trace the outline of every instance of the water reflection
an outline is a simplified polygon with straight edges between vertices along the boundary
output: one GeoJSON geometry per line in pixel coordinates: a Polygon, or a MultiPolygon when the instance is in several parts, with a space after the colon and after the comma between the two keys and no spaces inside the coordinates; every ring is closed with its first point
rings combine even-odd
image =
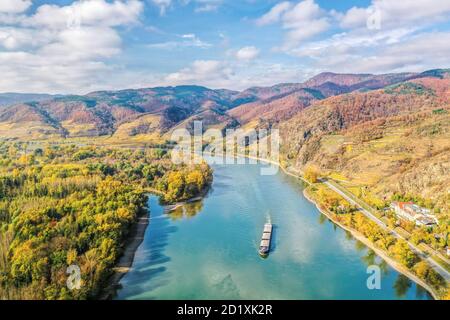
{"type": "Polygon", "coordinates": [[[367,248],[361,241],[357,240],[356,240],[355,244],[355,248],[357,251],[361,251],[366,249],[367,248]]]}
{"type": "MultiPolygon", "coordinates": [[[[362,262],[367,266],[377,265],[380,269],[381,273],[384,277],[388,277],[390,273],[390,267],[387,262],[377,255],[375,251],[369,248],[362,242],[354,238],[350,231],[344,230],[346,240],[355,242],[355,249],[359,252],[367,252],[360,257],[362,262]]],[[[430,295],[427,290],[419,285],[415,285],[413,281],[410,278],[400,273],[396,275],[396,279],[393,285],[394,292],[396,299],[403,299],[408,298],[408,294],[414,285],[416,291],[415,294],[415,298],[419,300],[425,300],[430,299],[430,295]]],[[[324,218],[319,218],[319,224],[323,225],[323,221],[327,220],[331,222],[334,228],[336,225],[333,221],[329,220],[324,214],[319,215],[324,218]]]]}
{"type": "Polygon", "coordinates": [[[361,257],[361,260],[368,266],[377,265],[380,269],[382,275],[387,276],[389,273],[389,266],[386,261],[385,261],[378,256],[374,250],[368,248],[367,253],[367,254],[361,257]]]}
{"type": "Polygon", "coordinates": [[[396,295],[399,298],[405,298],[407,293],[408,292],[412,285],[412,281],[407,277],[402,274],[399,274],[397,279],[395,282],[393,287],[394,287],[396,295]]]}
{"type": "Polygon", "coordinates": [[[354,239],[351,233],[352,232],[350,232],[346,230],[345,231],[345,238],[348,240],[352,240],[354,239]]]}
{"type": "Polygon", "coordinates": [[[172,210],[168,211],[168,216],[174,221],[179,220],[185,218],[191,218],[197,215],[203,208],[203,202],[201,199],[200,201],[196,201],[183,204],[178,206],[172,210]]]}
{"type": "Polygon", "coordinates": [[[320,214],[318,220],[319,220],[319,224],[322,225],[327,221],[329,220],[324,214],[320,214]]]}
{"type": "Polygon", "coordinates": [[[429,293],[424,288],[420,286],[416,286],[416,299],[421,300],[427,299],[429,297],[429,293]]]}
{"type": "Polygon", "coordinates": [[[367,254],[361,257],[361,260],[368,266],[375,265],[376,263],[376,259],[377,257],[374,251],[369,249],[367,252],[367,254]]]}

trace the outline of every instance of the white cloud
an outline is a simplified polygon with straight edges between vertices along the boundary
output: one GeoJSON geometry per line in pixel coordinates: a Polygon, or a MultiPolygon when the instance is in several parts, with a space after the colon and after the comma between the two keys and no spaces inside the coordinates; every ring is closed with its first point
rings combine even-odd
{"type": "Polygon", "coordinates": [[[254,59],[259,55],[260,51],[256,47],[252,46],[248,46],[240,49],[235,53],[235,57],[239,60],[244,61],[249,61],[254,59]]]}
{"type": "Polygon", "coordinates": [[[270,86],[278,83],[291,82],[298,82],[307,79],[305,78],[306,72],[298,65],[292,64],[288,66],[281,64],[266,63],[262,61],[251,68],[244,67],[239,61],[231,60],[227,61],[211,60],[197,60],[187,67],[164,77],[156,83],[159,85],[177,85],[192,84],[203,85],[212,88],[224,88],[238,90],[243,90],[255,86],[270,86]]]}
{"type": "Polygon", "coordinates": [[[368,50],[388,44],[399,43],[407,36],[411,34],[412,30],[411,29],[403,28],[374,33],[370,33],[363,31],[358,31],[347,33],[342,33],[336,34],[324,40],[307,43],[301,47],[292,49],[288,51],[291,54],[300,57],[307,57],[317,59],[326,56],[345,54],[356,51],[368,50]]]}
{"type": "Polygon", "coordinates": [[[287,33],[283,49],[288,49],[297,46],[302,42],[311,38],[327,30],[330,25],[324,11],[312,0],[305,0],[300,2],[282,16],[283,28],[287,30],[287,33]]]}
{"type": "Polygon", "coordinates": [[[27,15],[17,15],[15,20],[11,20],[8,26],[0,27],[0,73],[5,77],[0,82],[0,91],[9,91],[62,93],[66,92],[83,93],[111,79],[114,67],[107,64],[105,60],[113,57],[121,52],[121,38],[115,27],[136,24],[143,9],[142,1],[135,0],[117,0],[113,1],[99,0],[82,0],[73,2],[70,6],[44,5],[37,8],[35,13],[27,15]]]}
{"type": "Polygon", "coordinates": [[[186,48],[187,47],[195,47],[204,49],[213,46],[209,43],[203,41],[194,34],[185,34],[178,37],[182,40],[173,41],[169,41],[158,43],[154,43],[147,45],[148,48],[165,49],[169,50],[186,48]]]}
{"type": "Polygon", "coordinates": [[[327,30],[329,28],[329,24],[326,19],[318,19],[316,20],[312,20],[304,24],[299,25],[295,28],[289,29],[287,35],[285,44],[284,48],[291,48],[308,39],[327,30]]]}
{"type": "Polygon", "coordinates": [[[448,33],[424,33],[424,29],[438,23],[449,21],[450,15],[450,2],[437,0],[407,0],[401,1],[373,0],[368,7],[354,7],[344,12],[338,12],[334,10],[327,11],[323,9],[313,0],[305,0],[294,4],[290,2],[283,2],[276,5],[267,13],[256,21],[257,25],[264,25],[278,22],[285,31],[285,37],[284,42],[281,46],[273,49],[301,58],[305,64],[310,66],[317,71],[354,72],[384,72],[413,70],[417,71],[435,67],[446,67],[448,63],[443,56],[442,52],[447,52],[448,33]],[[334,34],[320,40],[311,40],[316,37],[331,29],[333,26],[334,34]],[[434,48],[428,51],[424,48],[434,48]],[[340,28],[346,29],[344,33],[340,28]]]}
{"type": "Polygon", "coordinates": [[[256,24],[261,26],[266,25],[277,22],[279,21],[281,16],[292,7],[292,3],[287,1],[285,1],[276,5],[268,12],[258,19],[256,20],[256,24]]]}
{"type": "Polygon", "coordinates": [[[180,84],[205,83],[205,81],[209,82],[219,79],[228,79],[230,75],[231,70],[226,63],[216,60],[195,60],[190,67],[184,68],[177,72],[167,75],[165,79],[167,83],[174,84],[180,84]]]}
{"type": "Polygon", "coordinates": [[[0,80],[0,85],[1,91],[62,93],[69,92],[82,92],[89,91],[98,83],[104,82],[104,76],[113,77],[112,70],[104,63],[100,61],[86,61],[75,63],[62,63],[56,58],[20,51],[15,52],[0,52],[0,72],[2,76],[0,80]]]}
{"type": "Polygon", "coordinates": [[[24,12],[26,10],[30,7],[32,3],[31,0],[1,0],[0,3],[0,13],[14,13],[12,14],[24,12]]]}
{"type": "Polygon", "coordinates": [[[347,64],[350,70],[358,70],[374,72],[382,72],[421,71],[434,68],[449,67],[450,45],[450,32],[433,32],[429,33],[425,33],[411,37],[407,40],[380,48],[374,54],[362,56],[351,64],[347,64]],[[424,48],[433,48],[433,50],[424,50],[424,48]]]}
{"type": "Polygon", "coordinates": [[[218,5],[209,4],[205,4],[205,5],[199,7],[195,9],[195,12],[199,13],[206,12],[216,11],[218,9],[218,5]]]}
{"type": "Polygon", "coordinates": [[[41,48],[38,53],[43,55],[52,57],[61,61],[75,61],[75,62],[93,59],[104,58],[108,58],[119,53],[120,49],[121,39],[114,29],[104,27],[86,27],[78,29],[67,29],[59,32],[55,40],[57,40],[41,48]],[[101,33],[101,37],[97,36],[101,33]]]}
{"type": "Polygon", "coordinates": [[[341,21],[340,23],[342,27],[347,28],[352,28],[365,26],[368,18],[369,18],[369,12],[367,8],[352,7],[352,8],[347,11],[341,18],[340,17],[341,21]]]}
{"type": "Polygon", "coordinates": [[[86,0],[82,1],[77,1],[68,6],[63,7],[55,5],[43,5],[38,8],[35,14],[24,19],[22,23],[31,26],[36,26],[60,29],[65,28],[75,20],[82,26],[105,26],[112,27],[127,24],[136,23],[139,15],[143,9],[143,2],[136,0],[116,0],[113,2],[108,2],[104,0],[86,0]]]}
{"type": "Polygon", "coordinates": [[[448,57],[450,53],[450,32],[422,33],[415,35],[410,35],[409,29],[395,29],[382,33],[378,33],[373,37],[367,34],[341,34],[327,40],[311,43],[303,48],[292,50],[291,54],[301,57],[308,57],[312,59],[308,64],[318,72],[325,71],[363,73],[381,73],[415,71],[422,71],[434,68],[448,67],[448,57]],[[423,50],[428,47],[434,50],[423,50]]]}
{"type": "Polygon", "coordinates": [[[381,28],[389,28],[410,25],[425,25],[440,21],[450,16],[450,1],[434,0],[404,0],[400,1],[380,0],[373,0],[370,6],[366,8],[354,7],[348,10],[342,17],[341,26],[347,28],[366,27],[367,20],[372,13],[379,12],[381,20],[381,28]]]}
{"type": "Polygon", "coordinates": [[[282,26],[286,31],[286,37],[282,49],[287,50],[298,45],[302,42],[311,38],[327,30],[330,26],[326,12],[324,12],[314,0],[304,0],[294,5],[289,2],[283,2],[276,5],[267,13],[256,21],[257,25],[264,25],[276,22],[281,22],[282,26]]]}
{"type": "Polygon", "coordinates": [[[194,11],[197,13],[206,13],[210,12],[217,11],[222,4],[224,0],[180,0],[181,4],[186,6],[187,5],[193,3],[194,5],[194,11]]]}
{"type": "Polygon", "coordinates": [[[41,45],[48,43],[53,36],[45,30],[37,30],[29,28],[3,27],[0,27],[0,48],[2,47],[8,50],[15,50],[26,47],[31,48],[35,48],[41,45]]]}
{"type": "Polygon", "coordinates": [[[300,2],[296,5],[290,10],[285,13],[282,18],[285,28],[289,28],[304,27],[306,23],[313,20],[321,17],[323,13],[319,6],[312,0],[305,0],[300,2]]]}
{"type": "Polygon", "coordinates": [[[426,1],[420,0],[389,1],[385,0],[373,0],[369,7],[364,8],[354,7],[342,14],[334,12],[328,12],[342,28],[349,29],[345,32],[336,34],[323,40],[304,44],[300,47],[288,48],[287,52],[293,55],[311,58],[313,66],[321,70],[332,70],[338,72],[369,72],[422,71],[429,68],[446,67],[448,62],[444,59],[450,47],[449,40],[450,33],[446,32],[435,33],[423,32],[425,28],[435,23],[448,20],[450,16],[450,3],[437,0],[426,1]],[[368,28],[368,18],[379,18],[379,28],[374,29],[368,28]],[[428,51],[424,48],[434,48],[428,51]]]}

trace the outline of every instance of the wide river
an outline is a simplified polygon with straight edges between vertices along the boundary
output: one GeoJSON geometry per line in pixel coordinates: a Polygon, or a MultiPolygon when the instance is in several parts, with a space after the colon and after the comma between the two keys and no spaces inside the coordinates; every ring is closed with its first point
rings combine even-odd
{"type": "Polygon", "coordinates": [[[156,196],[149,196],[149,206],[151,219],[143,241],[137,251],[131,271],[121,279],[121,288],[117,294],[117,299],[431,299],[424,289],[397,272],[347,232],[336,226],[317,210],[302,194],[303,186],[299,181],[280,172],[275,175],[260,175],[260,165],[214,165],[214,180],[211,191],[203,201],[187,205],[170,213],[165,213],[156,196]],[[257,251],[264,223],[269,215],[275,227],[271,253],[266,259],[261,258],[257,251]],[[381,268],[381,289],[369,290],[367,286],[367,266],[376,264],[381,268]]]}

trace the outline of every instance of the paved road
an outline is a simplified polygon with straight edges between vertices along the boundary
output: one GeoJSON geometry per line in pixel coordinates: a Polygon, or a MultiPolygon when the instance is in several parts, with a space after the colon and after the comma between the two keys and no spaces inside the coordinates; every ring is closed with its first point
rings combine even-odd
{"type": "Polygon", "coordinates": [[[358,208],[360,212],[373,221],[378,225],[385,230],[389,232],[395,237],[403,240],[407,242],[410,248],[419,256],[430,264],[436,272],[437,272],[448,282],[450,282],[450,273],[443,267],[424,252],[416,246],[394,230],[390,229],[386,224],[377,217],[367,210],[365,209],[340,189],[328,181],[321,179],[320,181],[327,185],[331,189],[340,195],[344,198],[350,203],[354,205],[358,208]]]}

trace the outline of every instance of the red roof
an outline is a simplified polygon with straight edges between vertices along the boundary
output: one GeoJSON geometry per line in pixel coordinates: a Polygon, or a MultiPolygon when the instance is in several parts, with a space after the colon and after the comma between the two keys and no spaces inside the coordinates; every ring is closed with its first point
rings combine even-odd
{"type": "Polygon", "coordinates": [[[401,208],[399,209],[404,209],[405,204],[406,205],[410,205],[414,204],[414,203],[410,201],[411,202],[397,202],[397,206],[401,208]]]}

